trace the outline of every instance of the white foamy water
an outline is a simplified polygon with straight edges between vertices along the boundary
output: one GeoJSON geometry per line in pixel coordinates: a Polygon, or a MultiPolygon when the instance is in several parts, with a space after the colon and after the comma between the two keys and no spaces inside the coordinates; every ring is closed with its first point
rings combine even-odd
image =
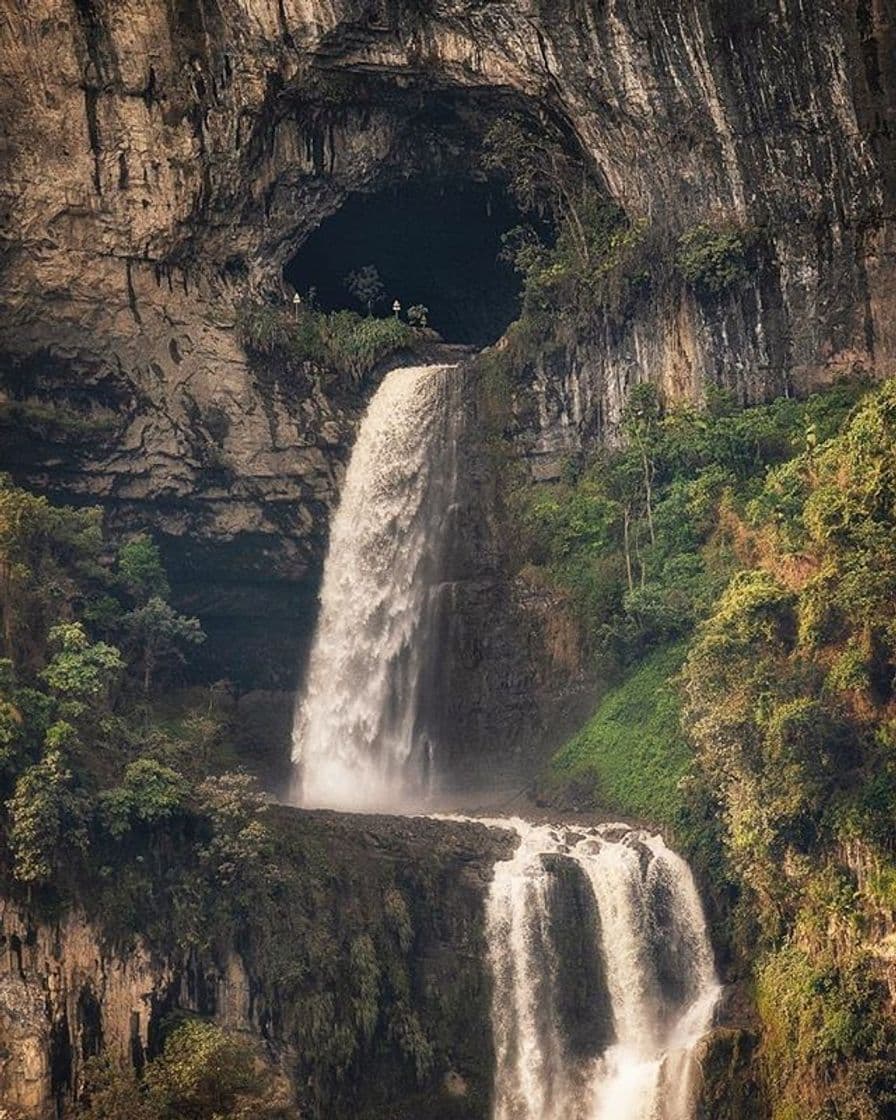
{"type": "MultiPolygon", "coordinates": [[[[494,986],[492,1015],[496,1060],[493,1120],[689,1120],[693,1110],[694,1047],[710,1025],[720,991],[700,901],[688,865],[655,835],[618,824],[592,828],[537,826],[515,819],[488,823],[513,828],[522,839],[512,859],[497,864],[488,901],[487,931],[494,986]],[[594,953],[603,989],[592,1047],[580,1037],[573,1048],[559,1010],[563,1004],[561,952],[569,951],[568,934],[551,932],[558,891],[571,891],[568,876],[575,876],[594,906],[583,951],[594,953]]],[[[574,976],[582,972],[580,959],[572,962],[574,976]]]]}
{"type": "Polygon", "coordinates": [[[356,810],[397,810],[423,807],[433,784],[437,760],[421,726],[421,693],[447,529],[456,485],[456,425],[459,415],[454,366],[397,367],[385,376],[362,421],[332,525],[322,584],[319,619],[303,691],[297,705],[293,734],[297,800],[306,806],[356,810]]]}
{"type": "MultiPolygon", "coordinates": [[[[512,859],[496,864],[487,904],[488,952],[493,978],[492,1023],[496,1054],[493,1120],[690,1120],[693,1110],[696,1045],[710,1025],[719,993],[702,908],[689,868],[658,836],[622,824],[591,827],[536,825],[516,819],[485,822],[517,831],[521,841],[512,859]]],[[[425,693],[434,651],[436,612],[456,490],[456,451],[460,404],[454,367],[432,366],[395,369],[386,376],[362,421],[333,523],[322,585],[320,615],[305,683],[297,704],[293,740],[297,800],[309,807],[419,812],[431,806],[438,775],[436,747],[426,738],[425,693]]]]}

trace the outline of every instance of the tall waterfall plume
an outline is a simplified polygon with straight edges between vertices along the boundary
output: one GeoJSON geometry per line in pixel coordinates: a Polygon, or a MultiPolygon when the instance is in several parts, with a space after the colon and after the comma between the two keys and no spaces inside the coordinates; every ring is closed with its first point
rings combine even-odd
{"type": "Polygon", "coordinates": [[[294,722],[293,745],[297,798],[306,806],[358,810],[398,810],[422,807],[433,784],[437,761],[425,731],[422,709],[442,563],[448,538],[456,483],[457,374],[454,366],[426,366],[392,369],[378,388],[362,421],[332,525],[322,584],[319,622],[294,722]]]}
{"type": "Polygon", "coordinates": [[[659,837],[621,824],[583,828],[536,825],[516,820],[489,822],[514,828],[522,838],[513,859],[497,864],[488,902],[487,932],[494,985],[492,1013],[496,1060],[493,1120],[689,1120],[693,1109],[694,1047],[709,1026],[719,992],[701,904],[689,868],[659,837]]]}

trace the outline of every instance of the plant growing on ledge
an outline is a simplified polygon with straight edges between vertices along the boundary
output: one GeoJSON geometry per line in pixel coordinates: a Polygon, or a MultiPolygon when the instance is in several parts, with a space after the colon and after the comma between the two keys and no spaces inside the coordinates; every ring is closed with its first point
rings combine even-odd
{"type": "Polygon", "coordinates": [[[278,364],[295,373],[303,362],[334,371],[356,383],[361,382],[380,361],[401,350],[412,350],[419,342],[419,333],[410,325],[392,316],[386,318],[366,317],[347,309],[328,314],[302,305],[295,315],[276,306],[245,306],[238,316],[237,327],[247,351],[258,360],[278,364]]]}
{"type": "Polygon", "coordinates": [[[675,264],[684,279],[706,293],[716,295],[743,281],[748,274],[746,255],[748,247],[747,238],[743,230],[733,225],[719,225],[701,224],[683,234],[679,239],[675,264]]]}
{"type": "Polygon", "coordinates": [[[547,126],[536,127],[521,118],[511,118],[494,125],[485,136],[485,166],[506,175],[510,191],[522,210],[543,218],[548,215],[554,226],[553,244],[543,221],[514,228],[504,235],[502,256],[523,276],[524,293],[521,323],[509,332],[529,351],[533,342],[558,337],[564,326],[574,331],[590,319],[598,308],[619,317],[649,279],[658,257],[644,221],[632,219],[588,178],[580,163],[572,158],[558,129],[547,126]]]}
{"type": "Polygon", "coordinates": [[[385,293],[385,289],[378,271],[374,265],[367,265],[348,274],[345,281],[345,285],[350,294],[366,309],[368,317],[372,316],[374,306],[382,301],[385,293]]]}
{"type": "Polygon", "coordinates": [[[178,614],[167,601],[169,587],[157,546],[148,536],[141,535],[121,547],[119,553],[119,576],[136,602],[134,608],[123,617],[122,624],[128,643],[141,667],[143,691],[146,695],[151,691],[154,674],[161,663],[185,662],[183,646],[202,644],[205,636],[197,619],[178,614]]]}

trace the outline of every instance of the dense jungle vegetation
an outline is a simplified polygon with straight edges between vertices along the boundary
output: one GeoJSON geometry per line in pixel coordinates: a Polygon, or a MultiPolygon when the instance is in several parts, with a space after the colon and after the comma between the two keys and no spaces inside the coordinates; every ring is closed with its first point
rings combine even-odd
{"type": "MultiPolygon", "coordinates": [[[[409,870],[375,861],[368,867],[361,843],[334,852],[314,824],[268,805],[243,767],[227,687],[178,689],[179,665],[204,637],[198,622],[175,611],[158,548],[146,534],[116,541],[103,534],[100,510],[61,508],[0,478],[0,606],[3,622],[0,667],[0,859],[6,895],[47,920],[82,907],[109,945],[126,954],[138,934],[161,959],[220,962],[238,944],[252,965],[256,1004],[276,1036],[290,1041],[300,1056],[307,1107],[323,1115],[340,1093],[351,1099],[355,1070],[372,1061],[414,1090],[428,1079],[435,1055],[466,1035],[461,1023],[479,997],[455,977],[450,987],[420,992],[409,947],[430,917],[435,872],[424,859],[409,870]]],[[[80,1095],[84,1120],[182,1120],[279,1120],[296,1115],[255,1043],[199,1020],[163,1017],[152,1024],[146,1075],[116,1068],[93,1054],[80,1095]]],[[[488,1060],[479,1046],[470,1063],[488,1060]]]]}
{"type": "Polygon", "coordinates": [[[676,271],[701,303],[733,298],[753,267],[761,233],[722,224],[698,226],[666,245],[527,141],[521,124],[511,122],[493,137],[493,159],[509,172],[523,203],[537,204],[533,183],[552,194],[557,240],[547,245],[527,229],[511,231],[506,243],[524,282],[522,313],[501,347],[478,358],[478,372],[519,580],[561,592],[606,690],[592,718],[557,754],[540,780],[539,796],[556,805],[588,806],[663,825],[688,852],[714,902],[720,931],[753,994],[760,1022],[762,1071],[775,1120],[888,1117],[896,1110],[896,1026],[887,979],[896,956],[896,623],[896,385],[867,385],[859,376],[801,400],[783,398],[749,409],[710,386],[702,406],[667,406],[653,385],[631,389],[615,444],[570,461],[554,484],[534,484],[506,444],[523,414],[530,371],[600,329],[612,329],[676,271]]]}
{"type": "Polygon", "coordinates": [[[777,1117],[865,1117],[886,1116],[896,1101],[896,1028],[885,978],[894,953],[896,765],[894,712],[896,564],[896,385],[842,385],[799,402],[784,400],[750,410],[660,410],[653,395],[634,395],[628,444],[551,489],[522,487],[510,495],[529,534],[532,563],[520,575],[564,588],[606,676],[619,682],[606,694],[592,720],[558,753],[544,782],[545,791],[669,825],[726,902],[725,921],[737,958],[751,961],[764,1044],[762,1053],[777,1117]]]}

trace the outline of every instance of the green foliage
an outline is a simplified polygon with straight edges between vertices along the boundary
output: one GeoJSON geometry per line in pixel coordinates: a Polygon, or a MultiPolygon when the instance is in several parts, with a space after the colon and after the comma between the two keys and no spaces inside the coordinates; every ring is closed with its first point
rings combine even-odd
{"type": "MultiPolygon", "coordinates": [[[[62,751],[51,745],[39,763],[23,771],[16,781],[15,791],[8,804],[9,820],[9,845],[13,855],[15,877],[24,883],[49,881],[66,852],[86,848],[86,804],[75,787],[72,773],[65,763],[62,751]]],[[[71,731],[57,726],[55,740],[62,738],[61,731],[71,731]]]]}
{"type": "Polygon", "coordinates": [[[214,877],[222,886],[230,887],[240,883],[246,884],[266,866],[265,857],[270,847],[270,835],[263,821],[263,815],[266,807],[264,799],[255,789],[253,780],[245,774],[229,773],[205,779],[198,789],[200,806],[206,814],[211,825],[211,837],[209,843],[201,852],[202,857],[212,870],[214,877]]]}
{"type": "Polygon", "coordinates": [[[105,828],[114,839],[119,839],[137,824],[152,825],[168,820],[175,814],[183,811],[190,787],[180,773],[150,758],[139,758],[125,768],[122,784],[100,793],[98,800],[100,818],[105,828]]]}
{"type": "Polygon", "coordinates": [[[869,1012],[880,1005],[884,992],[870,958],[859,950],[847,964],[838,964],[830,953],[814,954],[793,943],[788,943],[764,956],[757,966],[757,1004],[766,1031],[765,1063],[778,1103],[776,1117],[792,1107],[794,1115],[805,1115],[807,1104],[816,1106],[811,1115],[844,1117],[853,1120],[877,1120],[896,1099],[896,1083],[891,1064],[896,1036],[892,1022],[869,1012]],[[813,1070],[814,1081],[806,1083],[805,1070],[813,1070]]]}
{"type": "Polygon", "coordinates": [[[167,602],[157,596],[153,597],[123,617],[122,624],[131,650],[135,652],[138,663],[142,667],[143,689],[146,694],[150,691],[155,673],[160,663],[185,662],[184,647],[201,644],[206,638],[197,619],[178,614],[167,602]]]}
{"type": "Polygon", "coordinates": [[[327,316],[324,338],[328,359],[338,371],[349,375],[357,381],[362,380],[379,362],[403,349],[413,349],[418,339],[412,327],[393,316],[383,319],[372,317],[362,318],[349,311],[339,311],[327,316]]]}
{"type": "Polygon", "coordinates": [[[250,352],[295,374],[303,362],[330,369],[353,382],[362,381],[379,362],[401,350],[413,350],[419,343],[419,336],[414,327],[392,316],[386,318],[364,317],[348,310],[327,314],[308,307],[300,307],[297,316],[271,306],[251,305],[243,309],[238,320],[238,328],[244,344],[250,352]]]}
{"type": "Polygon", "coordinates": [[[349,273],[345,280],[345,285],[350,294],[366,309],[368,317],[372,315],[373,306],[382,301],[385,295],[385,289],[378,271],[374,265],[367,265],[349,273]]]}
{"type": "MultiPolygon", "coordinates": [[[[762,486],[769,465],[784,462],[792,467],[806,447],[806,431],[826,434],[836,430],[864,388],[841,386],[803,402],[784,400],[734,413],[718,408],[664,410],[653,386],[636,386],[623,416],[624,447],[600,453],[591,464],[580,465],[572,477],[550,485],[512,485],[506,499],[523,577],[563,592],[605,677],[657,645],[685,637],[708,612],[738,565],[724,524],[741,516],[735,510],[745,508],[754,520],[768,506],[770,481],[762,486]]],[[[777,481],[786,464],[768,477],[777,481]]]]}
{"type": "Polygon", "coordinates": [[[896,591],[896,388],[890,381],[879,386],[841,385],[803,401],[784,400],[740,412],[723,396],[711,393],[705,408],[666,412],[650,389],[637,390],[623,418],[625,446],[577,468],[552,486],[518,486],[509,494],[524,576],[564,591],[606,678],[621,665],[623,681],[604,696],[592,720],[554,757],[545,793],[670,825],[692,856],[726,917],[726,935],[745,960],[756,960],[765,1070],[776,1117],[880,1119],[896,1096],[892,1071],[896,1046],[881,965],[896,892],[891,823],[896,809],[896,636],[892,608],[896,591]]]}
{"type": "Polygon", "coordinates": [[[138,602],[143,603],[154,597],[167,599],[170,594],[170,588],[158,547],[148,535],[141,534],[122,545],[118,551],[118,566],[119,576],[125,588],[138,602]]]}
{"type": "Polygon", "coordinates": [[[504,235],[502,255],[516,267],[524,281],[522,316],[507,335],[521,345],[529,362],[564,338],[570,339],[600,311],[621,320],[631,303],[647,287],[657,255],[645,221],[631,219],[592,184],[562,133],[548,122],[512,114],[493,124],[484,139],[484,164],[504,176],[522,211],[552,218],[554,236],[545,238],[544,221],[510,230],[504,235]]]}
{"type": "Polygon", "coordinates": [[[679,239],[675,264],[684,278],[703,292],[717,294],[732,287],[746,279],[748,272],[746,257],[747,249],[747,239],[742,229],[736,227],[701,224],[688,231],[679,239]]]}
{"type": "Polygon", "coordinates": [[[158,1100],[172,1117],[185,1117],[191,1120],[227,1120],[258,1115],[248,1097],[257,1097],[263,1088],[255,1070],[252,1052],[239,1039],[214,1025],[189,1018],[167,1037],[161,1057],[149,1065],[145,1078],[149,1098],[158,1100]]]}
{"type": "Polygon", "coordinates": [[[105,696],[125,665],[119,650],[103,642],[91,643],[81,622],[59,623],[49,630],[48,641],[53,656],[40,676],[59,697],[83,700],[105,696]]]}
{"type": "Polygon", "coordinates": [[[70,510],[52,506],[47,500],[13,486],[5,476],[0,476],[0,614],[5,654],[18,664],[29,667],[42,662],[49,626],[68,617],[102,585],[104,574],[100,562],[102,546],[100,510],[70,510]]]}
{"type": "Polygon", "coordinates": [[[680,730],[680,702],[674,680],[685,654],[682,645],[654,651],[619,685],[605,694],[596,712],[583,729],[558,752],[552,761],[550,781],[574,790],[579,799],[608,811],[665,825],[677,825],[682,811],[681,781],[687,771],[692,756],[680,730]]]}
{"type": "Polygon", "coordinates": [[[297,1113],[276,1099],[269,1070],[258,1061],[252,1044],[235,1033],[203,1020],[188,1018],[168,1034],[161,1054],[147,1066],[143,1080],[139,1082],[132,1071],[116,1068],[106,1059],[94,1059],[87,1065],[87,1104],[77,1112],[79,1120],[291,1120],[297,1113]]]}
{"type": "Polygon", "coordinates": [[[288,310],[264,304],[247,303],[240,310],[236,325],[244,345],[253,353],[262,357],[279,359],[290,363],[323,362],[326,358],[326,350],[322,330],[326,318],[309,307],[301,306],[292,315],[288,310]]]}
{"type": "Polygon", "coordinates": [[[425,329],[428,324],[429,309],[425,305],[419,304],[414,304],[408,310],[408,321],[410,325],[416,329],[421,330],[425,329]]]}
{"type": "Polygon", "coordinates": [[[162,1120],[156,1102],[149,1099],[143,1087],[131,1069],[122,1069],[106,1056],[90,1058],[86,1063],[85,1076],[84,1099],[75,1114],[78,1120],[162,1120]]]}
{"type": "Polygon", "coordinates": [[[892,1075],[896,1038],[878,957],[881,915],[893,912],[892,818],[896,808],[896,770],[891,723],[896,655],[892,608],[896,586],[896,387],[889,382],[867,392],[849,415],[843,389],[805,407],[802,444],[794,440],[792,458],[770,472],[744,508],[748,525],[740,527],[753,567],[734,576],[698,632],[685,664],[685,717],[703,782],[712,784],[719,804],[724,842],[764,950],[757,972],[758,1005],[764,1029],[766,1063],[777,1115],[834,1116],[878,1120],[896,1100],[896,1083],[892,1075]]]}

